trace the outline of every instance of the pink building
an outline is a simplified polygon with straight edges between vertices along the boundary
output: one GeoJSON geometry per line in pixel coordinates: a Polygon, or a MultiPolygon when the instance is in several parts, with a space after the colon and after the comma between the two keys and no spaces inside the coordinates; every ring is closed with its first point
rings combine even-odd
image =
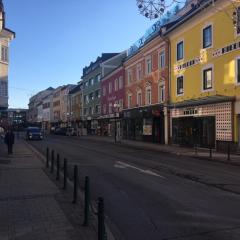
{"type": "Polygon", "coordinates": [[[102,115],[100,120],[101,124],[102,135],[113,135],[119,134],[121,133],[117,131],[117,128],[115,132],[116,127],[120,129],[121,125],[120,119],[122,108],[123,110],[125,96],[124,95],[125,91],[124,90],[124,70],[123,66],[120,66],[101,79],[101,91],[102,95],[101,100],[101,109],[102,115]]]}

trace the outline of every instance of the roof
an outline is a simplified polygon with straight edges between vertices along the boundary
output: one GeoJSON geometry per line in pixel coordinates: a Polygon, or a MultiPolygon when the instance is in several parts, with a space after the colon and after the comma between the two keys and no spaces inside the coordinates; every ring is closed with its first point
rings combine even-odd
{"type": "Polygon", "coordinates": [[[73,94],[80,91],[82,86],[83,85],[79,84],[78,85],[74,87],[74,88],[69,91],[69,94],[73,94]]]}
{"type": "Polygon", "coordinates": [[[182,102],[175,103],[169,104],[170,108],[177,108],[186,107],[190,107],[198,105],[202,105],[218,103],[227,102],[231,102],[235,100],[235,97],[233,96],[229,96],[217,95],[215,96],[209,96],[201,98],[194,99],[182,101],[182,102]]]}

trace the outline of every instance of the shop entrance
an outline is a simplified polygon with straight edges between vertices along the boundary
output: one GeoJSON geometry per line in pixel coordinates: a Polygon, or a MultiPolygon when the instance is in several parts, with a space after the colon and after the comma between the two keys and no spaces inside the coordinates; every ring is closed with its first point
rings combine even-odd
{"type": "Polygon", "coordinates": [[[153,142],[158,143],[164,144],[164,118],[159,116],[160,117],[154,117],[153,120],[153,142]]]}
{"type": "Polygon", "coordinates": [[[184,117],[180,118],[174,118],[172,122],[173,143],[192,147],[195,145],[197,145],[201,147],[215,147],[216,134],[215,125],[215,117],[184,117]]]}

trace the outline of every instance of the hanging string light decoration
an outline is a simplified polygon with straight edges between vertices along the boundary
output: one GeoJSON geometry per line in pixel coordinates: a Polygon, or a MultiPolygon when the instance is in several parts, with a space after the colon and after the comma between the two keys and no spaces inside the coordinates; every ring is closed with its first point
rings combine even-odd
{"type": "Polygon", "coordinates": [[[170,7],[175,3],[183,2],[184,1],[172,0],[137,0],[137,6],[141,14],[147,18],[152,19],[156,19],[160,17],[164,14],[166,9],[170,7]]]}

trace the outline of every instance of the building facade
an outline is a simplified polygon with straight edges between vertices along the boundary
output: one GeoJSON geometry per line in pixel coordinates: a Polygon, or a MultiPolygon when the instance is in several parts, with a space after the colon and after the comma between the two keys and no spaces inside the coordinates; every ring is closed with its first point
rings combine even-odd
{"type": "Polygon", "coordinates": [[[124,64],[125,70],[125,96],[123,116],[123,137],[127,139],[146,141],[160,143],[168,143],[168,112],[166,106],[165,106],[169,99],[168,88],[168,42],[159,37],[158,31],[152,35],[150,39],[144,43],[142,47],[137,50],[133,55],[128,57],[124,64]]]}
{"type": "Polygon", "coordinates": [[[8,77],[9,57],[9,47],[10,41],[14,39],[15,37],[15,33],[5,27],[5,21],[6,23],[4,8],[2,1],[2,0],[0,2],[0,111],[5,110],[8,108],[8,77]]]}
{"type": "Polygon", "coordinates": [[[70,109],[69,113],[70,111],[71,120],[70,118],[71,123],[71,127],[74,127],[77,131],[78,135],[82,135],[82,118],[83,110],[82,106],[83,92],[83,83],[81,82],[79,82],[77,86],[72,89],[69,93],[70,109]]]}
{"type": "Polygon", "coordinates": [[[53,92],[43,98],[42,103],[43,119],[42,117],[43,125],[43,129],[48,132],[49,132],[51,127],[51,123],[53,120],[53,92]]]}
{"type": "MultiPolygon", "coordinates": [[[[123,65],[121,65],[101,79],[101,94],[102,92],[101,101],[101,112],[102,114],[100,118],[101,135],[105,135],[112,136],[115,134],[116,128],[121,129],[121,113],[123,109],[123,104],[125,97],[124,83],[125,73],[123,65]]],[[[118,136],[120,133],[118,130],[118,136]]]]}
{"type": "Polygon", "coordinates": [[[104,53],[99,57],[98,57],[96,61],[92,63],[87,67],[84,68],[82,77],[83,87],[83,123],[86,130],[87,134],[95,134],[100,133],[100,128],[98,119],[101,114],[101,78],[117,67],[119,66],[126,54],[126,52],[121,53],[104,53]]]}
{"type": "Polygon", "coordinates": [[[239,130],[240,118],[239,98],[240,94],[240,80],[239,76],[240,68],[240,6],[231,4],[228,0],[216,1],[208,0],[210,1],[201,1],[200,8],[198,4],[191,4],[191,10],[181,17],[175,25],[162,34],[169,39],[171,48],[171,111],[171,121],[170,130],[172,143],[190,146],[213,147],[221,148],[225,143],[232,142],[240,142],[240,134],[239,130]],[[235,26],[230,16],[236,15],[238,22],[235,26]]]}

